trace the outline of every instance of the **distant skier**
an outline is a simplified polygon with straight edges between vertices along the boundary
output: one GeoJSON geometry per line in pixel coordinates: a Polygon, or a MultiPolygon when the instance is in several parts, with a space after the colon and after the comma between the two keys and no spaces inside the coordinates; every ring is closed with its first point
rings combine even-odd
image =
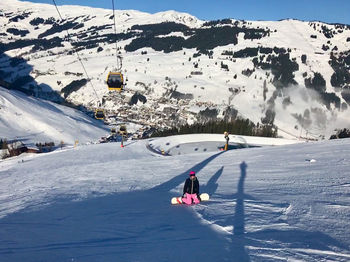
{"type": "Polygon", "coordinates": [[[186,179],[183,190],[182,202],[189,205],[193,203],[196,204],[200,203],[201,200],[199,194],[199,182],[194,171],[191,171],[189,174],[190,177],[186,179]]]}
{"type": "Polygon", "coordinates": [[[226,142],[224,149],[226,152],[228,150],[229,138],[229,133],[225,131],[224,134],[224,135],[226,142]]]}

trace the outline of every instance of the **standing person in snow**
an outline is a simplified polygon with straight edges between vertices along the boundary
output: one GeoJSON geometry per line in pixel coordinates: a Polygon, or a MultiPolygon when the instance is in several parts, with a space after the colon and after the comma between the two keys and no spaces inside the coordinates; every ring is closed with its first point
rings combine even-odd
{"type": "Polygon", "coordinates": [[[182,202],[189,205],[193,203],[196,204],[200,203],[201,200],[199,194],[199,182],[196,176],[194,171],[191,171],[189,175],[190,177],[186,179],[183,190],[182,202]]]}
{"type": "Polygon", "coordinates": [[[225,131],[224,134],[224,135],[226,142],[224,149],[226,152],[228,149],[229,137],[229,133],[225,131]]]}

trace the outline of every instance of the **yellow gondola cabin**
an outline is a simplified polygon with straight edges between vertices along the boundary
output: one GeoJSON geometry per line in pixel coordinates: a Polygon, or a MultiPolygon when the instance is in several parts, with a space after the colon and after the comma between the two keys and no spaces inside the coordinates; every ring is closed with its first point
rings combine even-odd
{"type": "Polygon", "coordinates": [[[95,119],[103,120],[105,117],[104,110],[100,109],[96,109],[95,114],[95,119]]]}
{"type": "Polygon", "coordinates": [[[109,72],[108,76],[107,77],[107,82],[108,88],[109,90],[113,90],[122,91],[124,87],[124,83],[123,74],[120,72],[109,72]]]}

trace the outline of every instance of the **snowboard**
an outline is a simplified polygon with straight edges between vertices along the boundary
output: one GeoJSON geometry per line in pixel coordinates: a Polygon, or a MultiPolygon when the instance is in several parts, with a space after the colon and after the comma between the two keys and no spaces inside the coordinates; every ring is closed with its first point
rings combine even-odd
{"type": "MultiPolygon", "coordinates": [[[[181,200],[182,197],[173,197],[171,200],[171,204],[175,205],[179,204],[183,204],[181,200]]],[[[209,199],[209,195],[206,193],[202,193],[201,195],[200,193],[201,202],[206,201],[210,200],[209,199]]]]}

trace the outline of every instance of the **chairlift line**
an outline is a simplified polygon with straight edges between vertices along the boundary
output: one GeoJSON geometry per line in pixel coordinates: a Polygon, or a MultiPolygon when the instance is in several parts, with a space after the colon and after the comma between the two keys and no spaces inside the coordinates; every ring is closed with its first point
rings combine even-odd
{"type": "Polygon", "coordinates": [[[62,21],[63,19],[59,11],[55,0],[53,0],[54,6],[55,4],[56,11],[57,11],[59,16],[62,21]]]}
{"type": "MultiPolygon", "coordinates": [[[[114,26],[115,42],[116,54],[117,64],[114,70],[109,72],[107,76],[107,84],[109,90],[118,91],[122,91],[124,87],[124,77],[121,71],[122,67],[122,57],[118,54],[117,31],[116,27],[115,8],[114,0],[112,0],[113,14],[114,26]]],[[[73,50],[77,55],[78,60],[82,67],[86,77],[92,88],[98,101],[102,101],[101,100],[98,95],[85,66],[80,56],[78,49],[74,48],[73,42],[70,34],[68,29],[66,29],[67,35],[69,41],[72,45],[73,50]]],[[[99,103],[97,108],[95,111],[94,115],[96,119],[105,119],[105,114],[103,108],[101,108],[101,104],[99,103]]],[[[57,4],[55,0],[53,0],[54,5],[61,21],[65,21],[64,20],[58,8],[57,4]]]]}
{"type": "Polygon", "coordinates": [[[119,92],[123,90],[125,84],[124,83],[124,77],[121,71],[122,69],[122,57],[118,54],[117,33],[116,24],[115,9],[114,0],[112,0],[113,16],[114,26],[115,42],[116,56],[117,64],[114,70],[110,71],[107,76],[107,81],[108,89],[111,91],[115,90],[119,92]]]}
{"type": "MultiPolygon", "coordinates": [[[[78,49],[74,48],[73,42],[71,38],[71,36],[68,29],[66,29],[67,35],[69,41],[72,45],[73,50],[77,55],[78,60],[80,63],[87,78],[88,82],[90,82],[90,84],[95,94],[98,101],[101,101],[91,80],[91,79],[83,62],[78,51],[78,49]]],[[[105,117],[104,110],[100,108],[100,104],[99,107],[95,110],[95,114],[94,115],[96,119],[104,119],[105,117]]],[[[59,10],[55,0],[53,0],[56,10],[61,21],[65,21],[64,20],[59,10]]]]}
{"type": "MultiPolygon", "coordinates": [[[[116,37],[117,35],[116,23],[115,12],[114,0],[112,0],[113,15],[114,27],[115,44],[116,55],[117,61],[118,62],[118,45],[116,37]]],[[[120,70],[119,65],[118,63],[117,65],[117,70],[120,70]]]]}
{"type": "Polygon", "coordinates": [[[118,55],[118,42],[116,37],[117,37],[116,19],[115,12],[115,7],[114,0],[112,0],[113,15],[114,27],[115,44],[116,55],[117,63],[116,71],[121,71],[122,67],[122,57],[118,55]]]}

